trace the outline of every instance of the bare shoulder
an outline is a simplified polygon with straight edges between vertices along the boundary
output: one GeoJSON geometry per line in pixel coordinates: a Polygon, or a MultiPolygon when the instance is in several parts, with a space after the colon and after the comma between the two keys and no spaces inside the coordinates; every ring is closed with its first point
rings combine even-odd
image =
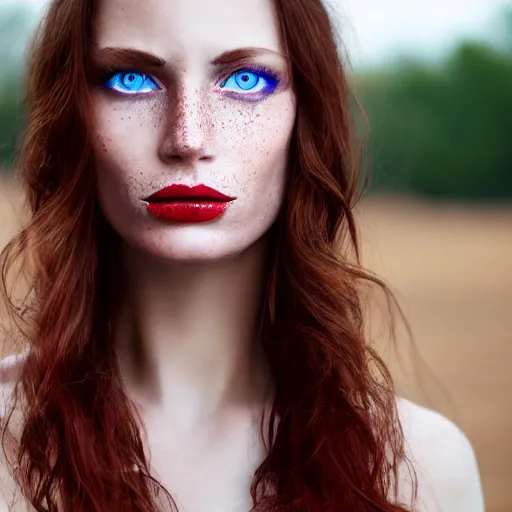
{"type": "MultiPolygon", "coordinates": [[[[18,377],[26,357],[26,352],[20,354],[12,355],[0,360],[0,420],[5,417],[11,406],[13,394],[18,377]]],[[[9,471],[5,457],[4,450],[0,446],[0,512],[26,511],[27,509],[22,501],[18,499],[16,487],[9,471]]]]}
{"type": "MultiPolygon", "coordinates": [[[[417,475],[418,489],[417,501],[415,510],[419,512],[484,512],[484,503],[481,482],[475,453],[467,437],[455,424],[437,412],[418,405],[399,397],[397,401],[399,414],[404,432],[407,453],[417,475]]],[[[403,480],[406,488],[409,482],[405,474],[403,480]]]]}
{"type": "Polygon", "coordinates": [[[0,359],[0,417],[4,416],[8,400],[13,390],[15,382],[16,382],[26,356],[25,354],[16,354],[0,359]]]}
{"type": "Polygon", "coordinates": [[[4,416],[11,395],[27,355],[27,351],[0,359],[0,418],[4,416]]]}
{"type": "Polygon", "coordinates": [[[4,358],[0,360],[0,385],[12,383],[16,380],[29,352],[25,351],[17,354],[11,355],[4,358]]]}

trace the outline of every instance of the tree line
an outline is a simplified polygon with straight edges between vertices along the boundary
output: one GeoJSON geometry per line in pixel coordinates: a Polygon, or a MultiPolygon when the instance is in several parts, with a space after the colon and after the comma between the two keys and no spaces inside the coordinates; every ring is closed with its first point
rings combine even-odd
{"type": "Polygon", "coordinates": [[[512,196],[512,9],[502,15],[503,29],[501,44],[492,45],[477,41],[462,41],[441,61],[434,64],[424,63],[417,59],[406,59],[386,69],[355,76],[357,98],[365,110],[369,125],[369,131],[359,117],[360,132],[367,137],[367,161],[372,171],[372,189],[396,193],[409,193],[437,198],[460,198],[470,200],[510,200],[512,196]]]}

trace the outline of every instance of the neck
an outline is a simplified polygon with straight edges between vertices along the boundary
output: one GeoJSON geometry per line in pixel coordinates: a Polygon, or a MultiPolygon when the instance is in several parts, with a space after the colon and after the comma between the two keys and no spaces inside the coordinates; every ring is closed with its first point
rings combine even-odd
{"type": "Polygon", "coordinates": [[[174,421],[187,429],[224,409],[260,403],[266,386],[265,365],[257,341],[265,268],[266,243],[262,241],[232,259],[212,262],[172,264],[156,260],[150,255],[131,249],[125,249],[127,280],[127,298],[123,306],[117,344],[120,368],[128,390],[150,407],[172,411],[174,421]]]}

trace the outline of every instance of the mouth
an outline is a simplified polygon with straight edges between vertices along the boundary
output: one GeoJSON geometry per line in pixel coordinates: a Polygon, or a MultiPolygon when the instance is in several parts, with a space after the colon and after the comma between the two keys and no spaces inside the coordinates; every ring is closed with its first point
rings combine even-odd
{"type": "Polygon", "coordinates": [[[228,196],[212,188],[202,185],[191,187],[184,185],[176,184],[165,188],[155,193],[144,199],[148,212],[155,217],[161,220],[183,223],[194,223],[210,221],[222,216],[225,212],[229,203],[237,198],[228,196]]]}

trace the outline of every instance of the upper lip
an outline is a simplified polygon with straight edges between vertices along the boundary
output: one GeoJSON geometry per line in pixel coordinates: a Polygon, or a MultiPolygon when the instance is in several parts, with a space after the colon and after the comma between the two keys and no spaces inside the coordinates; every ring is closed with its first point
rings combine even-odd
{"type": "Polygon", "coordinates": [[[228,196],[212,188],[202,184],[191,186],[179,184],[173,184],[162,189],[154,193],[145,199],[145,201],[152,202],[163,202],[167,200],[184,199],[207,200],[227,202],[236,199],[236,198],[228,196]]]}

